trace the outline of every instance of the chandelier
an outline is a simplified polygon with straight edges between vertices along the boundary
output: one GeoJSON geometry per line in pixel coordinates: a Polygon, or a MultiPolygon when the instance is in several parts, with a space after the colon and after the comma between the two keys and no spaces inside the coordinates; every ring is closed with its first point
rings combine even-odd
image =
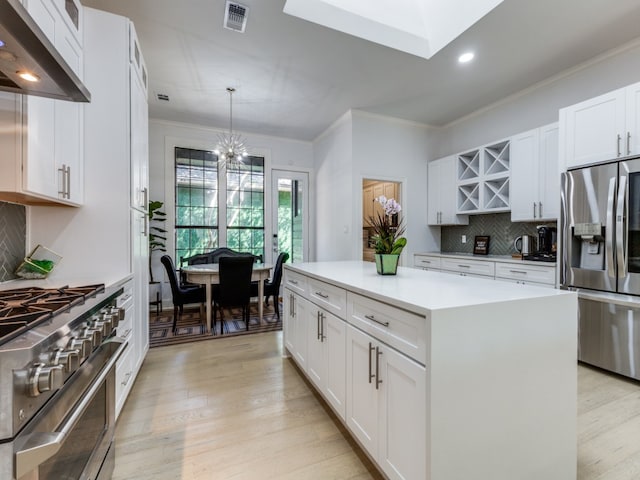
{"type": "Polygon", "coordinates": [[[228,86],[226,89],[229,93],[230,99],[229,132],[227,136],[225,133],[218,134],[218,142],[214,151],[214,152],[222,162],[228,168],[238,167],[248,155],[247,147],[245,145],[244,139],[239,135],[233,133],[232,124],[232,96],[236,89],[228,86]]]}

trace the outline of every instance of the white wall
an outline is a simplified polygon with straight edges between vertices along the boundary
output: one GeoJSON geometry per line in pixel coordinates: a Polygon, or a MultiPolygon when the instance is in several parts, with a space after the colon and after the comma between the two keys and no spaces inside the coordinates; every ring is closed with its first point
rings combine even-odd
{"type": "Polygon", "coordinates": [[[347,112],[314,141],[313,147],[314,151],[316,175],[316,213],[315,217],[316,233],[316,260],[320,261],[353,259],[352,247],[354,235],[361,236],[360,227],[353,223],[352,211],[357,198],[353,190],[351,112],[347,112]]]}
{"type": "MultiPolygon", "coordinates": [[[[163,209],[167,214],[167,227],[174,225],[174,147],[180,147],[211,150],[215,148],[219,133],[224,131],[228,127],[213,128],[195,125],[150,119],[149,128],[149,155],[150,199],[162,201],[166,204],[163,209]]],[[[271,170],[279,169],[310,172],[310,185],[314,184],[312,143],[308,142],[238,132],[244,137],[251,153],[265,157],[265,185],[267,185],[265,199],[265,217],[270,219],[271,209],[270,187],[271,181],[271,170]]],[[[158,258],[154,254],[154,277],[158,279],[163,278],[163,270],[158,258]]],[[[174,232],[170,231],[168,235],[167,250],[171,255],[174,250],[174,232]]],[[[265,226],[265,240],[271,239],[271,225],[268,221],[265,226]]],[[[170,298],[170,293],[166,287],[163,292],[164,298],[170,298]]],[[[311,257],[315,254],[312,243],[311,248],[311,257]]],[[[310,230],[310,239],[314,237],[314,232],[310,230]]],[[[310,209],[313,216],[313,200],[310,209]]]]}
{"type": "Polygon", "coordinates": [[[562,108],[636,82],[640,80],[640,41],[636,40],[622,47],[610,51],[562,74],[544,81],[532,87],[461,119],[455,121],[438,131],[434,154],[430,160],[453,154],[534,128],[558,121],[558,110],[562,108]]]}
{"type": "Polygon", "coordinates": [[[408,243],[402,258],[404,265],[410,265],[413,252],[437,249],[439,241],[439,229],[428,229],[426,208],[427,160],[430,156],[431,131],[422,125],[358,111],[349,111],[314,142],[314,152],[316,164],[317,212],[317,260],[357,260],[362,258],[362,180],[366,178],[401,182],[403,215],[407,228],[406,235],[408,243]]]}

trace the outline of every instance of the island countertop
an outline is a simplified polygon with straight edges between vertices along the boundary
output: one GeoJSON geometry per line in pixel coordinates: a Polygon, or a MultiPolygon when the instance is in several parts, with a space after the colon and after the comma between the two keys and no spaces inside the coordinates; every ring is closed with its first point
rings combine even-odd
{"type": "Polygon", "coordinates": [[[563,295],[567,295],[577,297],[576,293],[567,291],[534,286],[503,282],[472,277],[464,277],[406,267],[398,267],[397,275],[380,275],[376,273],[375,264],[370,262],[352,261],[285,264],[285,268],[331,283],[341,287],[402,308],[422,314],[437,310],[530,299],[538,299],[563,295]]]}

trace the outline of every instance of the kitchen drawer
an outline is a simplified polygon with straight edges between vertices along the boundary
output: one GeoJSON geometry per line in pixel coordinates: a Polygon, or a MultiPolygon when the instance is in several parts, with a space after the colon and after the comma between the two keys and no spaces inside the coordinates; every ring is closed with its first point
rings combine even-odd
{"type": "Polygon", "coordinates": [[[308,293],[307,297],[309,300],[340,318],[345,319],[346,313],[346,298],[347,294],[345,290],[341,288],[331,284],[310,278],[308,278],[308,293]]]}
{"type": "Polygon", "coordinates": [[[354,293],[347,292],[347,318],[348,322],[420,363],[426,365],[427,350],[427,321],[425,317],[412,313],[354,293]]]}
{"type": "Polygon", "coordinates": [[[524,264],[498,263],[497,262],[495,275],[496,279],[520,280],[518,281],[541,283],[555,285],[555,278],[556,276],[555,267],[524,264]]]}
{"type": "Polygon", "coordinates": [[[414,257],[414,267],[419,268],[426,270],[440,270],[441,266],[441,256],[435,256],[423,255],[415,254],[414,257]]]}
{"type": "Polygon", "coordinates": [[[474,276],[478,275],[482,276],[495,277],[495,262],[491,261],[487,261],[467,259],[460,258],[442,257],[441,260],[441,269],[462,274],[469,274],[470,276],[474,276]]]}
{"type": "Polygon", "coordinates": [[[123,289],[123,293],[117,297],[117,307],[123,308],[127,309],[130,305],[133,305],[133,282],[130,280],[124,284],[123,289]]]}
{"type": "Polygon", "coordinates": [[[301,295],[306,296],[307,292],[307,277],[291,271],[285,268],[284,275],[284,286],[292,291],[301,295]]]}
{"type": "Polygon", "coordinates": [[[117,418],[121,410],[130,390],[134,374],[134,359],[135,355],[132,343],[130,341],[125,351],[118,360],[116,366],[115,380],[116,400],[116,404],[115,409],[117,418]]]}

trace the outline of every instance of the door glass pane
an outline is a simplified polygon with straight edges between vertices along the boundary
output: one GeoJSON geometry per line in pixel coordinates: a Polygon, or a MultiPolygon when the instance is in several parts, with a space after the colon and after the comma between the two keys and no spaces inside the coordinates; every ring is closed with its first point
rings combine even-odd
{"type": "Polygon", "coordinates": [[[303,224],[303,206],[304,208],[303,182],[287,178],[278,178],[278,204],[277,209],[278,233],[278,252],[289,252],[291,263],[304,261],[303,256],[304,239],[303,224]]]}

